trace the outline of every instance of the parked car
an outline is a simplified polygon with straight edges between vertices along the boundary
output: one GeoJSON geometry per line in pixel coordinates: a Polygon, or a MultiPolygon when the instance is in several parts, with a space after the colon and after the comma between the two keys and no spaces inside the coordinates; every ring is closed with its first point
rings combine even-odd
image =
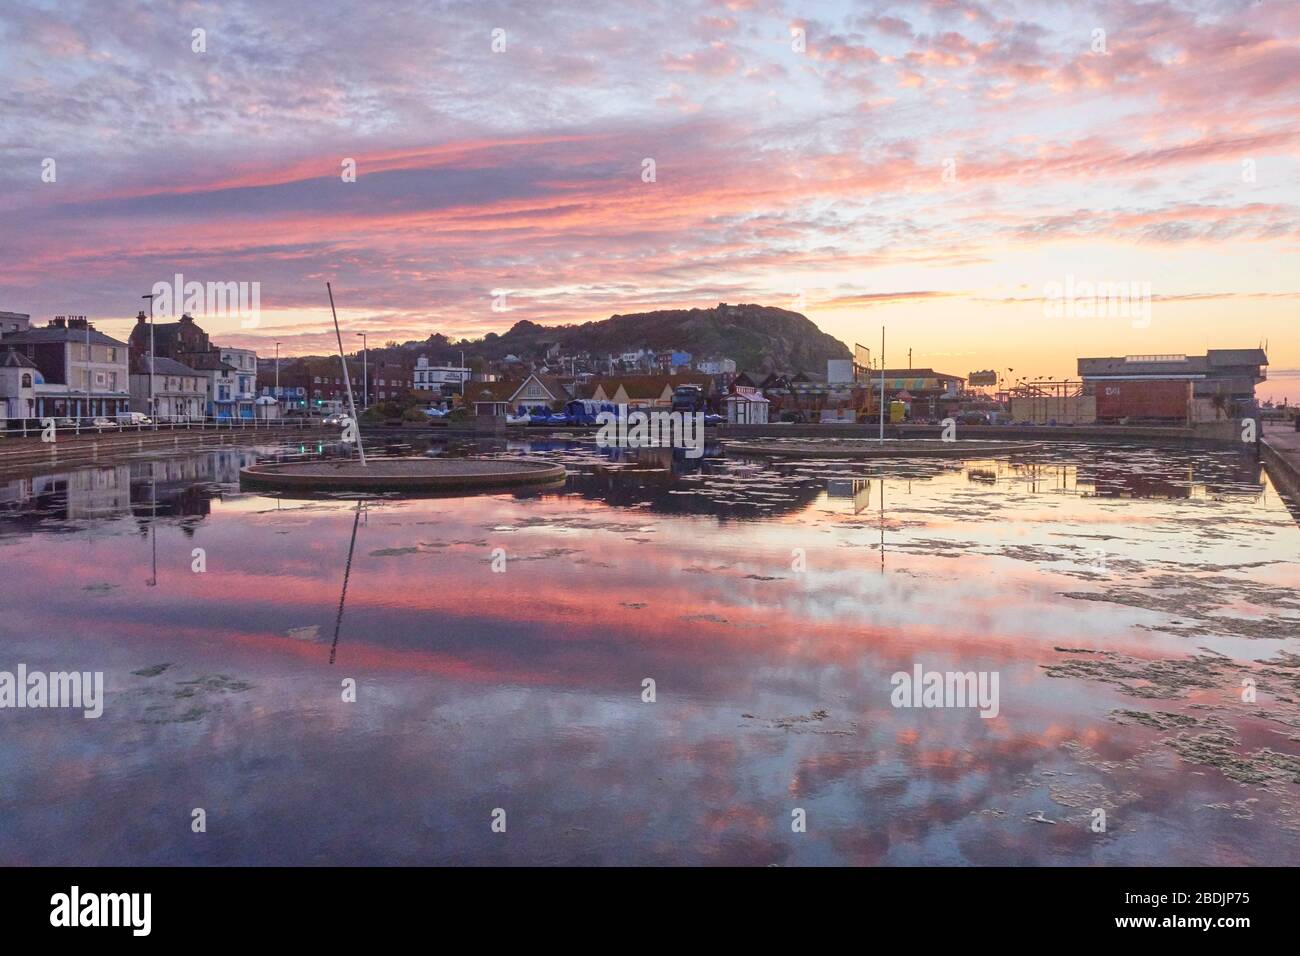
{"type": "Polygon", "coordinates": [[[350,416],[343,413],[337,413],[326,416],[322,421],[322,425],[329,427],[335,426],[340,427],[345,426],[351,422],[350,416]]]}
{"type": "Polygon", "coordinates": [[[115,420],[104,417],[95,417],[91,422],[91,426],[97,429],[112,428],[120,427],[115,420]]]}

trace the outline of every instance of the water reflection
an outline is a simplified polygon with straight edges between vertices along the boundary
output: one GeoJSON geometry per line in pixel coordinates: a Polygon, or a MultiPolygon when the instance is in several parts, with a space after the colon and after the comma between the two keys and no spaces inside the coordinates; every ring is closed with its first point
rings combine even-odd
{"type": "Polygon", "coordinates": [[[564,488],[539,494],[432,499],[291,500],[240,492],[237,467],[256,456],[297,454],[297,447],[209,452],[6,483],[0,541],[9,595],[0,633],[7,660],[44,668],[104,669],[110,697],[101,721],[68,720],[63,713],[7,715],[0,756],[0,862],[1138,863],[1295,862],[1300,811],[1288,772],[1300,685],[1298,529],[1254,464],[1230,454],[1174,450],[1053,448],[1029,456],[983,461],[737,461],[712,446],[701,460],[557,442],[448,446],[446,454],[527,452],[563,462],[572,474],[564,488]],[[930,669],[997,670],[1003,689],[1001,716],[892,709],[888,676],[919,662],[930,669]],[[200,802],[225,821],[199,843],[159,823],[200,802]],[[510,809],[510,840],[494,839],[484,822],[493,806],[510,809]],[[1093,807],[1106,807],[1113,828],[1100,838],[1087,827],[1093,807]],[[1261,702],[1240,702],[1241,677],[1258,677],[1261,702]],[[809,810],[809,833],[789,833],[792,806],[809,810]],[[342,678],[357,680],[357,702],[340,701],[342,678]],[[207,572],[191,571],[193,547],[206,549],[207,572]],[[658,701],[641,702],[643,678],[656,680],[658,701]],[[1210,743],[1231,738],[1232,763],[1210,743]]]}
{"type": "Polygon", "coordinates": [[[81,468],[66,472],[28,477],[0,478],[0,517],[9,522],[42,525],[42,530],[65,531],[76,529],[65,522],[112,518],[133,513],[146,520],[158,514],[169,517],[204,517],[209,513],[211,499],[238,486],[240,468],[259,460],[259,449],[226,449],[133,460],[125,463],[81,468]]]}
{"type": "Polygon", "coordinates": [[[363,502],[358,500],[355,507],[347,557],[344,569],[342,588],[335,623],[333,641],[330,648],[329,662],[332,666],[335,662],[345,607],[348,584],[350,578],[358,528],[363,509],[363,502]]]}

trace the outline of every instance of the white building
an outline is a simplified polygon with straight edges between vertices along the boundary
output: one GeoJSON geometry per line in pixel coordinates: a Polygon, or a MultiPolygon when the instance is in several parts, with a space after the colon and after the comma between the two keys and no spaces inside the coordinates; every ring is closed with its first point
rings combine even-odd
{"type": "Polygon", "coordinates": [[[34,362],[24,354],[12,349],[0,350],[0,419],[19,419],[34,418],[36,414],[36,385],[43,382],[39,370],[34,362]]]}
{"type": "Polygon", "coordinates": [[[238,404],[235,398],[236,390],[236,370],[221,359],[217,350],[187,354],[185,364],[198,374],[203,385],[205,396],[204,414],[211,418],[225,420],[238,416],[238,404]]]}
{"type": "Polygon", "coordinates": [[[43,381],[35,383],[36,417],[115,417],[129,411],[128,352],[127,345],[94,329],[84,316],[56,316],[47,326],[5,334],[3,344],[25,354],[40,370],[43,381]]]}
{"type": "Polygon", "coordinates": [[[203,374],[171,359],[160,357],[154,360],[150,376],[150,357],[146,354],[133,358],[130,377],[131,409],[163,422],[188,421],[199,421],[203,419],[207,402],[206,378],[203,374]]]}
{"type": "Polygon", "coordinates": [[[437,392],[441,395],[444,391],[443,386],[452,386],[458,391],[464,383],[470,381],[471,373],[470,368],[451,366],[431,366],[426,356],[420,355],[413,371],[413,389],[437,392]]]}
{"type": "Polygon", "coordinates": [[[727,374],[734,374],[737,367],[735,361],[727,358],[708,360],[699,362],[696,367],[699,372],[712,375],[727,374]]]}
{"type": "Polygon", "coordinates": [[[232,395],[235,417],[250,419],[254,417],[257,395],[257,355],[255,350],[220,347],[220,360],[234,370],[232,395]]]}
{"type": "Polygon", "coordinates": [[[653,357],[655,354],[645,349],[639,349],[639,350],[622,353],[618,358],[624,365],[631,366],[638,366],[642,361],[653,357]]]}
{"type": "Polygon", "coordinates": [[[725,395],[723,400],[728,424],[767,424],[770,402],[755,388],[744,386],[737,386],[732,394],[725,395]]]}

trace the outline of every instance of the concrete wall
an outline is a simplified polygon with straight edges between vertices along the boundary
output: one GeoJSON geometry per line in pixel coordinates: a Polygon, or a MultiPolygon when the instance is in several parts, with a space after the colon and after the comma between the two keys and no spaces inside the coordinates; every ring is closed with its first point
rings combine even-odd
{"type": "Polygon", "coordinates": [[[1231,409],[1233,404],[1230,400],[1225,409],[1216,409],[1213,399],[1208,397],[1196,397],[1191,400],[1189,412],[1190,420],[1193,424],[1222,422],[1231,418],[1231,409]]]}
{"type": "Polygon", "coordinates": [[[1013,421],[1030,421],[1040,425],[1054,421],[1059,424],[1090,424],[1096,422],[1096,398],[1090,395],[1069,397],[1013,397],[1010,402],[1010,414],[1013,421]]]}

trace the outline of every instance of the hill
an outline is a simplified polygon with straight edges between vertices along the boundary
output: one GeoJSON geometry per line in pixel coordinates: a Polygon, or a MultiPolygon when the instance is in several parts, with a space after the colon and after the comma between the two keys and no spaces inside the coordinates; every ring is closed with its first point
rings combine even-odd
{"type": "Polygon", "coordinates": [[[802,314],[779,308],[751,304],[733,305],[722,304],[708,309],[663,310],[621,315],[577,325],[545,326],[524,319],[502,334],[491,333],[479,342],[455,346],[439,334],[424,342],[407,342],[402,348],[429,353],[431,361],[452,359],[455,350],[464,347],[467,354],[498,360],[512,353],[523,358],[541,357],[547,347],[558,343],[564,353],[586,352],[600,357],[645,349],[656,350],[676,349],[690,352],[696,361],[709,357],[734,358],[738,369],[756,372],[801,370],[824,375],[828,359],[853,357],[847,345],[825,333],[802,314]]]}

